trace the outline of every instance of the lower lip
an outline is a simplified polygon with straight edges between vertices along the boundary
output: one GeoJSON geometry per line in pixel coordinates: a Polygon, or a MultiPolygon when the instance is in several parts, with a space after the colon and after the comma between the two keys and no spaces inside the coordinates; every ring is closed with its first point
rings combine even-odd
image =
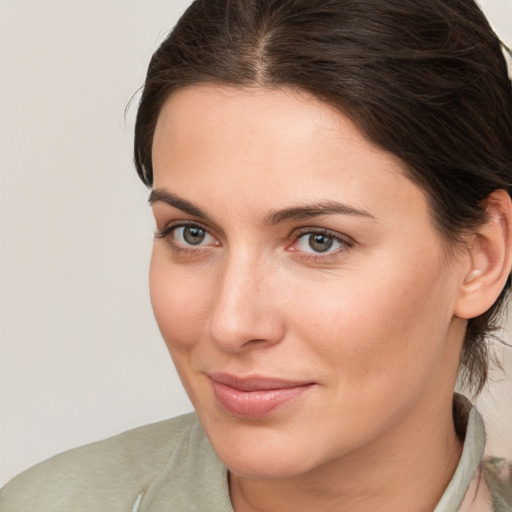
{"type": "Polygon", "coordinates": [[[313,384],[287,388],[271,389],[267,390],[243,391],[221,383],[212,380],[212,384],[215,397],[220,404],[226,411],[235,416],[251,419],[257,419],[269,414],[277,408],[286,404],[297,398],[310,389],[313,384]]]}

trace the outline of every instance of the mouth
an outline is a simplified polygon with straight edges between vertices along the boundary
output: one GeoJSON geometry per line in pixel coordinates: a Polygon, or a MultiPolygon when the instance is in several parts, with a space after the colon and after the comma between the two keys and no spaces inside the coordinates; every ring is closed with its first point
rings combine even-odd
{"type": "Polygon", "coordinates": [[[215,397],[222,408],[233,416],[250,419],[256,419],[264,417],[278,408],[295,400],[316,385],[312,382],[298,381],[292,381],[267,377],[254,376],[248,377],[238,377],[231,375],[218,373],[209,375],[215,397]]]}

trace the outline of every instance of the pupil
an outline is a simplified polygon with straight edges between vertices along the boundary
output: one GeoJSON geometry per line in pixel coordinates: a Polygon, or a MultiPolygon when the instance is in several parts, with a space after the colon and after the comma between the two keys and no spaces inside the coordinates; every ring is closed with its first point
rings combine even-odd
{"type": "Polygon", "coordinates": [[[317,252],[324,252],[331,248],[333,244],[333,239],[325,235],[319,234],[312,234],[309,238],[309,244],[311,248],[317,252]]]}
{"type": "Polygon", "coordinates": [[[198,245],[204,240],[205,236],[205,232],[203,229],[196,227],[185,227],[183,234],[184,238],[189,244],[194,245],[198,245]]]}

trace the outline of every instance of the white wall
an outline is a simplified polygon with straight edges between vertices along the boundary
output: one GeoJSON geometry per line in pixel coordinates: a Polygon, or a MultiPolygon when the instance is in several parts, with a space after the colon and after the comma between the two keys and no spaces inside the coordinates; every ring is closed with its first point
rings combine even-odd
{"type": "MultiPolygon", "coordinates": [[[[131,161],[133,110],[124,124],[123,109],[143,81],[148,58],[189,0],[4,0],[0,2],[0,409],[0,485],[23,469],[62,450],[190,410],[152,317],[147,290],[147,269],[153,228],[146,202],[147,192],[136,176],[131,161]]],[[[490,420],[492,442],[512,456],[511,380],[494,385],[497,407],[487,397],[482,406],[490,420]]],[[[487,0],[484,4],[503,38],[512,45],[512,0],[487,0]]],[[[512,348],[507,355],[508,374],[512,376],[512,348]]]]}

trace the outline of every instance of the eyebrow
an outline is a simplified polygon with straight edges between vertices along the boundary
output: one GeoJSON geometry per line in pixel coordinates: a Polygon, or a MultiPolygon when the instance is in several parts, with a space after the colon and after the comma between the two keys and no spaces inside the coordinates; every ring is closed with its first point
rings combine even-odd
{"type": "MultiPolygon", "coordinates": [[[[334,215],[339,214],[355,216],[360,216],[375,220],[377,219],[366,210],[357,208],[331,200],[326,200],[318,203],[302,205],[278,210],[271,210],[264,218],[265,224],[274,225],[294,220],[305,220],[319,216],[326,215],[334,215]]],[[[190,202],[162,189],[155,189],[151,191],[148,201],[150,205],[160,202],[162,202],[196,217],[212,222],[211,216],[190,202]]]]}
{"type": "Polygon", "coordinates": [[[211,221],[210,215],[188,201],[177,196],[162,189],[156,189],[151,191],[148,201],[150,205],[161,202],[185,212],[193,216],[206,220],[211,221]]]}
{"type": "Polygon", "coordinates": [[[374,216],[366,210],[360,209],[334,201],[328,200],[317,203],[277,210],[269,212],[265,218],[265,223],[273,225],[293,220],[305,220],[319,216],[326,215],[334,215],[339,214],[357,216],[361,216],[376,220],[374,216]]]}

